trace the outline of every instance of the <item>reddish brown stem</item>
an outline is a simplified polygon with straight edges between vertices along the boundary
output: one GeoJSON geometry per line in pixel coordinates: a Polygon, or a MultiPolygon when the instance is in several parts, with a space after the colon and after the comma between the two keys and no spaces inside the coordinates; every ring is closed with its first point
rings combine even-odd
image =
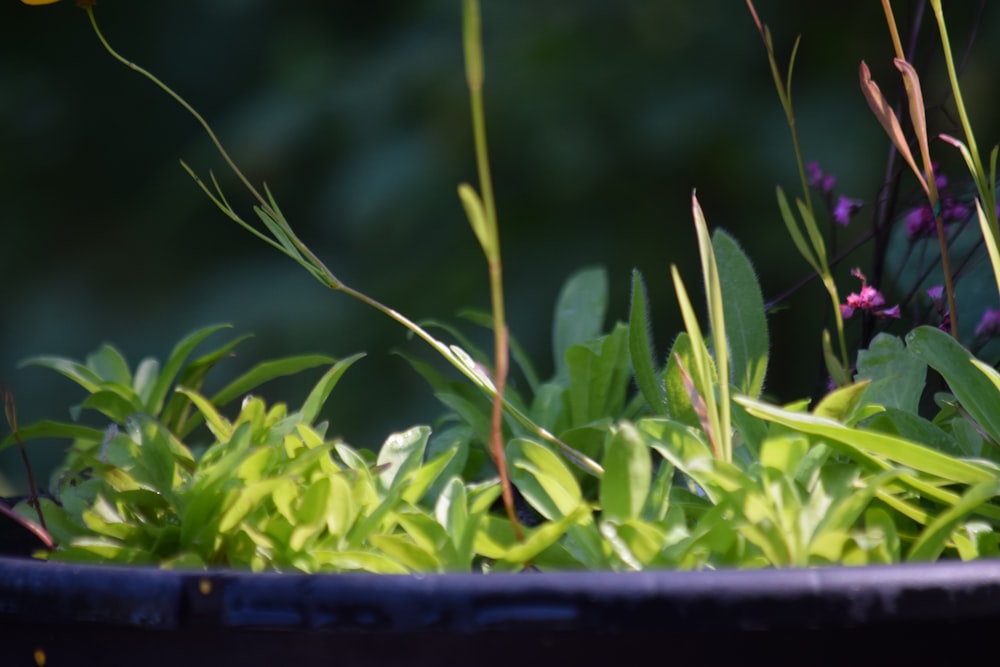
{"type": "Polygon", "coordinates": [[[4,405],[6,417],[19,450],[25,467],[32,504],[36,510],[41,528],[47,532],[44,516],[40,506],[39,497],[33,474],[24,443],[20,435],[17,423],[15,402],[12,392],[5,387],[0,387],[4,396],[4,405]]]}
{"type": "Polygon", "coordinates": [[[521,543],[524,539],[523,532],[517,517],[514,505],[513,491],[505,456],[502,426],[503,408],[503,397],[506,378],[508,371],[508,332],[505,326],[496,331],[497,338],[494,380],[495,394],[492,413],[491,432],[491,445],[492,455],[500,477],[503,501],[509,519],[512,525],[516,539],[521,543]]]}

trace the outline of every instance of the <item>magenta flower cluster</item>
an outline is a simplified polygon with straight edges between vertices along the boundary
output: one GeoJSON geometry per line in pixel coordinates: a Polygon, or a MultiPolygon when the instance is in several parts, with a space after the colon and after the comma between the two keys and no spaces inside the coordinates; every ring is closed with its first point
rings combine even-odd
{"type": "Polygon", "coordinates": [[[951,332],[951,315],[947,308],[943,285],[937,285],[928,288],[926,293],[931,299],[934,305],[935,310],[940,318],[940,322],[937,328],[949,333],[951,332]]]}
{"type": "MultiPolygon", "coordinates": [[[[1000,309],[994,308],[986,308],[974,330],[974,336],[978,339],[986,339],[1000,335],[1000,309]]],[[[929,287],[926,292],[932,301],[941,321],[938,328],[946,332],[951,332],[951,320],[950,313],[947,309],[944,291],[944,287],[940,285],[929,287]]]]}
{"type": "Polygon", "coordinates": [[[832,216],[837,223],[842,226],[847,226],[852,218],[863,206],[862,200],[847,197],[842,195],[838,196],[835,205],[833,201],[833,192],[836,182],[836,177],[823,171],[817,162],[810,162],[806,166],[808,185],[820,193],[827,205],[831,210],[832,216]]]}
{"type": "Polygon", "coordinates": [[[862,286],[859,292],[851,293],[847,296],[846,303],[840,306],[842,315],[845,319],[849,319],[858,311],[867,312],[881,319],[888,318],[900,318],[900,308],[898,304],[890,308],[885,308],[885,298],[877,289],[867,284],[866,276],[857,268],[853,268],[850,274],[862,281],[862,286]]]}
{"type": "Polygon", "coordinates": [[[984,312],[977,326],[974,331],[974,335],[978,338],[984,338],[993,337],[1000,334],[1000,309],[991,308],[987,308],[984,312]]]}
{"type": "MultiPolygon", "coordinates": [[[[935,183],[940,194],[940,210],[942,223],[946,225],[967,220],[972,212],[966,204],[959,201],[945,192],[948,185],[947,176],[940,171],[938,164],[934,162],[935,183]]],[[[907,234],[911,238],[919,238],[933,236],[937,234],[934,211],[928,202],[923,202],[921,205],[909,211],[903,219],[907,234]]]]}

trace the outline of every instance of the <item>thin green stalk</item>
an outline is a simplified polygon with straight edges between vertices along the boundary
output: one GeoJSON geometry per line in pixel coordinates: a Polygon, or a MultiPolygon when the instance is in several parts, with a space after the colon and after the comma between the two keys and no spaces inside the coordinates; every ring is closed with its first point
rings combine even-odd
{"type": "Polygon", "coordinates": [[[523,534],[514,508],[513,490],[506,463],[502,425],[504,393],[509,357],[509,341],[505,313],[501,258],[497,217],[490,170],[483,98],[484,68],[479,0],[466,0],[464,4],[463,41],[474,134],[475,149],[480,186],[483,220],[477,223],[469,218],[473,226],[479,225],[478,235],[488,264],[494,335],[494,401],[491,423],[491,451],[500,476],[504,504],[517,539],[523,542],[523,534]]]}
{"type": "Polygon", "coordinates": [[[268,202],[262,197],[237,166],[223,146],[206,120],[185,100],[150,72],[123,57],[114,50],[104,36],[97,23],[93,8],[85,7],[86,11],[93,29],[100,42],[109,54],[127,67],[142,75],[160,88],[190,113],[202,126],[226,163],[247,189],[267,211],[270,207],[268,202]]]}
{"type": "Polygon", "coordinates": [[[788,73],[782,78],[773,47],[773,40],[768,26],[759,19],[754,6],[751,0],[745,0],[764,43],[776,89],[790,129],[804,200],[811,214],[814,214],[813,206],[800,145],[797,129],[797,124],[791,99],[791,89],[792,75],[801,37],[796,38],[789,61],[788,73]]]}
{"type": "Polygon", "coordinates": [[[797,124],[791,97],[792,74],[801,38],[797,37],[790,56],[787,74],[782,78],[775,56],[772,37],[768,26],[761,21],[751,0],[745,0],[764,43],[776,89],[790,129],[803,195],[800,204],[800,210],[813,249],[809,251],[787,206],[780,201],[783,197],[779,190],[779,205],[784,207],[782,212],[787,226],[799,251],[818,273],[831,297],[840,350],[840,362],[843,368],[848,367],[848,354],[839,297],[829,266],[825,245],[815,223],[815,214],[797,130],[797,124]]]}
{"type": "Polygon", "coordinates": [[[967,149],[965,156],[970,163],[970,170],[976,183],[982,207],[981,213],[985,215],[985,222],[984,239],[992,256],[997,256],[1000,243],[1000,228],[998,224],[996,193],[995,172],[992,166],[988,177],[983,165],[961,91],[942,7],[940,0],[931,0],[931,5],[938,25],[947,72],[958,115],[965,137],[967,149]]]}
{"type": "Polygon", "coordinates": [[[987,188],[984,193],[982,186],[986,184],[987,180],[972,128],[965,106],[959,83],[947,29],[940,0],[931,0],[931,5],[937,21],[947,70],[958,115],[975,168],[975,175],[984,204],[995,207],[995,193],[987,188]]]}
{"type": "MultiPolygon", "coordinates": [[[[102,45],[113,58],[146,78],[166,93],[192,115],[204,129],[226,163],[259,204],[257,209],[270,224],[265,224],[273,237],[268,237],[240,217],[226,201],[213,177],[217,195],[186,165],[181,164],[214,203],[231,219],[255,235],[298,262],[326,287],[343,293],[384,314],[409,330],[427,343],[453,366],[487,394],[497,398],[501,412],[505,409],[515,420],[534,434],[558,447],[565,457],[586,473],[599,477],[604,473],[602,467],[590,458],[567,445],[550,432],[538,425],[504,398],[493,379],[486,377],[464,351],[454,346],[448,346],[432,336],[429,332],[399,312],[340,281],[332,272],[296,235],[265,186],[266,198],[252,185],[232,159],[206,120],[183,98],[150,72],[121,56],[112,48],[99,29],[94,12],[90,7],[84,7],[94,31],[102,45]]],[[[495,212],[488,168],[486,163],[483,189],[489,215],[495,228],[495,212]]],[[[477,143],[477,158],[485,161],[485,127],[480,109],[480,118],[483,149],[480,157],[477,143]]],[[[499,321],[503,322],[502,298],[499,302],[499,321]]],[[[498,244],[494,244],[499,263],[498,244]]]]}
{"type": "MultiPolygon", "coordinates": [[[[926,123],[925,108],[918,74],[906,59],[899,36],[891,6],[890,0],[882,0],[882,5],[896,54],[894,63],[902,75],[910,112],[910,118],[923,162],[922,174],[911,157],[907,160],[923,186],[934,214],[952,333],[955,338],[959,337],[958,313],[954,293],[954,285],[945,230],[941,213],[941,206],[929,146],[926,123]]],[[[898,121],[867,72],[867,67],[862,68],[862,89],[871,107],[886,128],[897,147],[904,156],[911,155],[902,134],[898,121]]],[[[950,48],[946,50],[950,58],[950,48]]]]}

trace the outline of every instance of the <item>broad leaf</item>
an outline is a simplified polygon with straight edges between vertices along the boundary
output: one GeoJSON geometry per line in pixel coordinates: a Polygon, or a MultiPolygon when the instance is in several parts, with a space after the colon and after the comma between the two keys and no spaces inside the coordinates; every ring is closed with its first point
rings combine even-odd
{"type": "Polygon", "coordinates": [[[600,482],[600,499],[602,511],[602,518],[620,523],[639,517],[647,498],[652,477],[652,465],[649,449],[642,437],[633,425],[624,422],[616,430],[609,440],[602,463],[605,472],[600,482]]]}
{"type": "Polygon", "coordinates": [[[754,397],[759,397],[763,389],[769,355],[769,338],[763,298],[756,274],[750,261],[735,240],[723,230],[715,230],[712,239],[721,286],[725,318],[726,337],[728,341],[732,380],[739,392],[754,397]]]}
{"type": "Polygon", "coordinates": [[[564,285],[556,302],[553,329],[553,351],[557,377],[565,377],[568,372],[566,353],[573,345],[594,339],[601,334],[605,318],[608,298],[607,274],[603,268],[597,267],[582,270],[572,275],[564,285]]]}
{"type": "Polygon", "coordinates": [[[951,336],[940,330],[929,326],[920,326],[906,336],[907,348],[940,373],[946,380],[952,392],[966,410],[994,441],[1000,442],[1000,391],[990,378],[973,364],[974,357],[951,336]]]}

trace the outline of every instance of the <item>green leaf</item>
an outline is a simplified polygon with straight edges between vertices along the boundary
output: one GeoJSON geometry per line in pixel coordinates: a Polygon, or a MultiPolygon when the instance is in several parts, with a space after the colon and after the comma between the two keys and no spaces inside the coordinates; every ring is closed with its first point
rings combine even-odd
{"type": "Polygon", "coordinates": [[[689,369],[694,367],[693,353],[690,338],[687,332],[680,332],[676,338],[669,353],[666,367],[664,371],[664,384],[669,416],[675,420],[696,428],[700,428],[700,422],[691,402],[680,368],[680,363],[685,368],[689,369]]]}
{"type": "Polygon", "coordinates": [[[722,290],[726,335],[729,345],[732,380],[739,392],[754,397],[759,397],[763,388],[768,363],[769,347],[768,329],[763,298],[756,274],[750,261],[735,240],[723,230],[718,229],[713,233],[712,239],[722,290]]]}
{"type": "Polygon", "coordinates": [[[223,534],[232,532],[252,511],[260,506],[263,500],[267,498],[283,483],[282,479],[270,478],[246,485],[229,493],[222,505],[221,513],[218,526],[218,531],[223,534]]]}
{"type": "Polygon", "coordinates": [[[118,424],[124,424],[127,418],[133,414],[144,412],[144,408],[138,396],[128,386],[112,385],[107,389],[100,389],[90,394],[81,404],[83,408],[96,410],[118,424]]]}
{"type": "Polygon", "coordinates": [[[685,365],[679,368],[682,372],[685,368],[690,375],[694,390],[703,404],[701,408],[695,405],[693,391],[688,391],[688,400],[695,409],[700,424],[706,433],[716,455],[724,460],[728,459],[726,445],[731,434],[721,432],[723,425],[720,412],[717,408],[716,387],[720,389],[729,385],[717,380],[715,365],[707,350],[695,312],[679,272],[675,265],[671,265],[671,273],[679,306],[686,331],[691,342],[692,367],[685,365]]]}
{"type": "Polygon", "coordinates": [[[631,303],[628,334],[631,363],[637,386],[653,413],[663,415],[667,413],[664,389],[655,367],[651,328],[648,316],[648,300],[644,283],[638,270],[633,269],[631,303]]]}
{"type": "Polygon", "coordinates": [[[812,411],[815,415],[850,424],[854,422],[856,417],[864,404],[862,400],[868,397],[867,390],[869,385],[867,381],[857,382],[838,387],[823,397],[812,411]]]}
{"type": "Polygon", "coordinates": [[[585,425],[601,419],[619,417],[624,407],[630,373],[628,357],[627,327],[619,323],[611,333],[596,340],[573,345],[566,353],[566,361],[569,371],[570,382],[569,386],[570,426],[585,425]]]}
{"type": "Polygon", "coordinates": [[[952,392],[969,414],[994,441],[1000,442],[1000,391],[989,378],[973,364],[974,357],[951,336],[934,327],[922,326],[911,331],[906,337],[908,349],[940,373],[947,382],[952,392]]]}
{"type": "Polygon", "coordinates": [[[924,530],[908,552],[906,560],[911,562],[934,560],[938,558],[951,534],[960,522],[971,513],[1000,493],[1000,481],[995,479],[973,485],[957,503],[938,514],[924,530]]]}
{"type": "Polygon", "coordinates": [[[300,551],[311,541],[315,539],[327,525],[327,516],[333,509],[332,481],[330,477],[322,477],[307,485],[298,506],[288,546],[295,551],[300,551]]]}
{"type": "MultiPolygon", "coordinates": [[[[76,439],[100,443],[105,435],[103,430],[85,426],[48,420],[43,420],[23,427],[19,427],[18,432],[23,442],[41,438],[76,439]]],[[[0,442],[0,452],[16,443],[14,435],[10,434],[0,442]]]]}
{"type": "Polygon", "coordinates": [[[457,558],[461,563],[471,561],[474,531],[468,529],[474,526],[470,521],[467,494],[462,480],[457,476],[451,478],[444,487],[435,505],[435,516],[439,524],[443,526],[449,536],[456,551],[457,558]]]}
{"type": "Polygon", "coordinates": [[[496,240],[496,233],[490,224],[482,203],[476,191],[466,183],[461,183],[458,188],[458,193],[467,217],[484,253],[488,260],[494,261],[499,255],[496,240]]]}
{"type": "Polygon", "coordinates": [[[888,408],[892,407],[915,414],[918,412],[919,402],[924,389],[927,365],[916,355],[906,350],[901,339],[881,332],[872,340],[867,350],[858,351],[856,380],[870,380],[871,382],[864,400],[888,408]]]}
{"type": "Polygon", "coordinates": [[[799,464],[809,449],[809,440],[798,434],[790,433],[785,433],[778,435],[773,435],[765,439],[761,446],[760,453],[760,464],[766,467],[770,467],[789,475],[794,475],[799,464]]]}
{"type": "Polygon", "coordinates": [[[148,357],[142,360],[137,367],[134,375],[132,388],[138,397],[145,410],[148,405],[160,373],[160,366],[159,361],[154,358],[148,357]]]}
{"type": "Polygon", "coordinates": [[[540,443],[524,438],[516,438],[507,443],[506,454],[511,476],[515,485],[533,507],[549,520],[565,516],[574,511],[582,503],[582,493],[575,477],[559,456],[540,443]]]}
{"type": "Polygon", "coordinates": [[[173,498],[173,489],[182,480],[176,471],[179,465],[191,470],[194,466],[194,458],[189,450],[158,422],[146,415],[137,415],[131,419],[136,425],[136,430],[139,458],[136,463],[145,473],[145,477],[157,492],[173,498]]]}
{"type": "Polygon", "coordinates": [[[600,482],[600,500],[602,512],[602,518],[620,523],[639,517],[647,498],[652,478],[652,465],[649,448],[633,424],[623,423],[615,431],[608,443],[602,463],[605,472],[600,482]]]}
{"type": "Polygon", "coordinates": [[[379,475],[379,480],[383,488],[387,490],[396,486],[398,482],[404,481],[409,474],[421,466],[430,431],[427,426],[418,426],[407,430],[390,435],[381,447],[377,460],[378,465],[385,468],[379,475]]]}
{"type": "Polygon", "coordinates": [[[776,192],[781,215],[787,230],[794,244],[799,252],[816,273],[820,274],[824,273],[823,268],[820,264],[816,255],[807,243],[799,228],[799,225],[784,193],[782,188],[778,187],[776,192]]]}
{"type": "Polygon", "coordinates": [[[846,446],[839,448],[846,453],[858,451],[885,458],[900,465],[945,479],[968,484],[974,484],[992,479],[992,474],[979,466],[944,454],[922,445],[888,434],[849,427],[819,416],[788,411],[778,407],[741,397],[736,399],[753,415],[807,433],[823,437],[846,446]]]}
{"type": "Polygon", "coordinates": [[[844,541],[861,516],[866,511],[877,492],[903,475],[903,471],[896,469],[887,470],[865,479],[863,488],[848,488],[844,490],[845,495],[833,499],[810,538],[810,553],[824,556],[833,563],[840,560],[844,541]],[[828,538],[832,535],[841,536],[840,548],[830,551],[824,551],[832,546],[834,542],[828,538]]]}
{"type": "MultiPolygon", "coordinates": [[[[719,380],[716,387],[710,388],[704,366],[697,362],[697,373],[704,379],[704,400],[709,413],[708,417],[720,458],[726,461],[732,461],[732,450],[730,348],[727,338],[727,329],[718,265],[704,215],[697,196],[692,193],[692,212],[697,234],[703,281],[705,286],[706,301],[714,362],[719,380]],[[713,396],[718,390],[718,400],[713,396]]],[[[682,311],[687,329],[694,338],[693,330],[683,304],[682,311]]],[[[679,279],[679,272],[675,273],[675,288],[679,279]]],[[[683,292],[683,283],[678,286],[683,292]]]]}
{"type": "Polygon", "coordinates": [[[259,206],[254,206],[254,211],[272,235],[275,240],[281,245],[287,255],[295,260],[304,267],[309,268],[309,264],[302,256],[292,239],[287,228],[287,223],[283,224],[283,220],[277,212],[273,216],[271,212],[259,206]]]}
{"type": "Polygon", "coordinates": [[[33,356],[21,362],[20,367],[33,366],[39,366],[53,370],[72,380],[89,392],[98,391],[103,381],[101,377],[91,369],[85,365],[75,361],[61,357],[53,356],[33,356]]]}
{"type": "Polygon", "coordinates": [[[334,388],[348,368],[364,356],[364,353],[359,353],[338,361],[330,368],[313,388],[303,405],[300,411],[304,423],[311,424],[317,419],[320,411],[334,388]]]}
{"type": "Polygon", "coordinates": [[[132,383],[132,375],[127,362],[122,353],[112,345],[105,343],[87,357],[86,364],[106,383],[111,383],[131,388],[132,383]]]}
{"type": "Polygon", "coordinates": [[[211,400],[215,406],[222,406],[234,399],[244,395],[260,385],[276,378],[295,374],[314,367],[337,363],[336,359],[327,355],[317,354],[307,354],[266,361],[257,365],[233,381],[213,396],[211,400]]]}
{"type": "Polygon", "coordinates": [[[499,559],[518,565],[531,561],[541,552],[554,544],[578,521],[589,512],[585,506],[578,506],[573,512],[555,521],[546,522],[534,529],[527,531],[523,542],[516,542],[507,548],[499,559]]]}
{"type": "Polygon", "coordinates": [[[172,350],[150,394],[146,409],[150,415],[158,415],[162,409],[167,396],[176,377],[183,367],[186,360],[197,346],[210,335],[222,329],[232,327],[228,324],[219,324],[206,327],[195,331],[183,338],[172,350]]]}
{"type": "Polygon", "coordinates": [[[176,391],[185,396],[197,407],[205,419],[210,430],[217,440],[224,442],[232,439],[233,429],[233,425],[224,417],[219,412],[213,403],[199,393],[181,386],[177,386],[176,391]]]}
{"type": "Polygon", "coordinates": [[[564,284],[556,303],[553,328],[553,351],[557,377],[566,377],[569,371],[566,356],[568,350],[574,345],[597,338],[602,332],[608,300],[607,272],[600,266],[581,270],[573,274],[564,284]]]}
{"type": "Polygon", "coordinates": [[[346,535],[352,526],[360,509],[357,505],[359,500],[355,497],[350,484],[345,476],[340,474],[334,474],[329,477],[331,487],[330,492],[329,511],[326,516],[327,529],[332,536],[340,537],[346,535]]]}
{"type": "Polygon", "coordinates": [[[379,553],[353,550],[344,551],[314,550],[312,554],[322,569],[332,569],[336,571],[363,571],[378,574],[391,574],[402,575],[412,573],[397,560],[379,553]]]}

